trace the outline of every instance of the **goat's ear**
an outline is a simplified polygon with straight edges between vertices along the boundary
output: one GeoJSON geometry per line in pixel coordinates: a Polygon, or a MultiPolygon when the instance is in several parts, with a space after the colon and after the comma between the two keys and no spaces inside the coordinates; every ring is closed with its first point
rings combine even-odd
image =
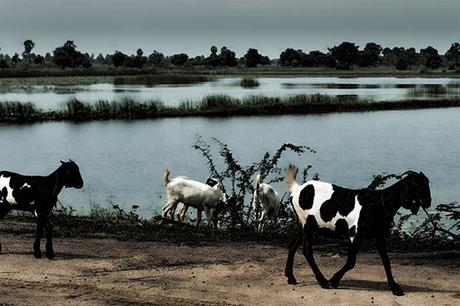
{"type": "Polygon", "coordinates": [[[66,162],[65,162],[61,160],[60,161],[63,166],[66,162]]]}

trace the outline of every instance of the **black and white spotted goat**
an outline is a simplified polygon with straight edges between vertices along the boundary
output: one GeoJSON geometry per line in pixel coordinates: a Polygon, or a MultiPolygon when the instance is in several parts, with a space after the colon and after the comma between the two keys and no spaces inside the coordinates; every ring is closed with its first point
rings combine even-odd
{"type": "Polygon", "coordinates": [[[290,164],[286,178],[290,197],[300,225],[299,231],[296,237],[289,246],[289,251],[285,271],[289,284],[297,284],[293,272],[293,259],[298,248],[303,242],[303,253],[321,287],[326,288],[337,287],[344,274],[354,267],[359,246],[363,239],[375,239],[387,277],[389,287],[394,295],[404,295],[403,290],[394,280],[387,251],[386,241],[396,212],[402,207],[410,210],[413,214],[417,213],[420,207],[427,208],[431,205],[431,197],[428,178],[422,173],[408,171],[403,174],[403,178],[391,186],[382,190],[371,190],[366,188],[355,190],[340,187],[333,184],[317,181],[309,181],[299,186],[295,180],[298,168],[290,164]],[[336,272],[329,281],[323,275],[315,262],[312,250],[312,233],[316,232],[332,232],[339,235],[346,235],[349,239],[349,245],[347,261],[343,268],[336,272]]]}
{"type": "Polygon", "coordinates": [[[54,252],[52,243],[53,229],[49,219],[50,214],[58,199],[58,195],[64,187],[82,188],[84,183],[80,173],[79,168],[75,162],[70,160],[66,162],[61,161],[61,165],[53,172],[47,176],[26,176],[7,171],[0,171],[0,217],[4,216],[11,210],[19,210],[32,212],[38,217],[35,241],[33,248],[35,257],[39,259],[42,255],[40,247],[41,236],[44,228],[46,228],[46,256],[50,259],[54,257],[54,252]]]}

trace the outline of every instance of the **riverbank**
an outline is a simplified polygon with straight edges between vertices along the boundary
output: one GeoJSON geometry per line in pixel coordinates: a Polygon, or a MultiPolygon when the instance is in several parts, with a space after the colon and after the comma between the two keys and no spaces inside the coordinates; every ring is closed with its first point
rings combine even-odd
{"type": "MultiPolygon", "coordinates": [[[[460,269],[458,258],[459,250],[411,253],[390,252],[394,276],[407,294],[401,297],[394,296],[387,289],[385,274],[378,254],[373,250],[360,253],[355,268],[345,276],[339,288],[327,290],[320,288],[300,252],[296,255],[295,273],[299,282],[296,286],[288,285],[284,276],[284,268],[287,252],[286,247],[252,242],[223,241],[205,245],[158,242],[121,241],[101,235],[90,238],[54,238],[56,258],[52,260],[34,258],[31,251],[33,243],[33,232],[4,234],[5,227],[18,226],[9,221],[1,220],[3,252],[0,256],[0,304],[13,305],[108,305],[283,305],[323,305],[342,304],[365,305],[433,305],[454,305],[460,303],[460,269]]],[[[341,268],[345,261],[345,251],[333,245],[315,247],[316,260],[325,275],[329,276],[341,268]]]]}
{"type": "Polygon", "coordinates": [[[264,66],[253,68],[244,67],[222,68],[192,67],[183,68],[173,67],[168,68],[160,67],[150,67],[141,69],[129,68],[99,67],[95,67],[87,69],[82,68],[66,69],[50,67],[44,68],[14,68],[0,69],[0,80],[6,78],[36,78],[59,77],[100,77],[123,76],[148,75],[165,75],[169,74],[188,75],[229,76],[301,76],[354,77],[448,77],[453,78],[460,77],[460,71],[442,69],[442,68],[432,70],[424,67],[414,67],[409,70],[398,70],[393,67],[385,66],[362,68],[357,67],[349,70],[343,70],[323,67],[299,68],[276,66],[264,66]]]}
{"type": "Polygon", "coordinates": [[[439,108],[460,107],[460,99],[413,99],[398,101],[383,101],[379,102],[351,97],[339,97],[324,95],[301,95],[285,97],[276,97],[254,96],[241,99],[219,95],[215,96],[208,96],[198,101],[183,102],[177,106],[166,106],[160,101],[138,101],[128,98],[117,101],[100,100],[93,103],[72,99],[67,101],[63,109],[53,110],[41,110],[31,103],[11,102],[0,102],[0,123],[28,123],[46,121],[80,121],[103,120],[130,120],[175,117],[218,117],[297,114],[301,115],[343,112],[360,112],[439,108]]]}

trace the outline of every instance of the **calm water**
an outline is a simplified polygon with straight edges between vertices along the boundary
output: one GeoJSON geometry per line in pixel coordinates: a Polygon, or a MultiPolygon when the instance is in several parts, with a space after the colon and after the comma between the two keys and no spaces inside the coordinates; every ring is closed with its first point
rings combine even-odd
{"type": "Polygon", "coordinates": [[[371,99],[376,101],[391,100],[399,100],[409,98],[423,99],[428,97],[433,98],[460,97],[460,80],[451,78],[366,78],[300,77],[298,78],[258,78],[260,86],[256,88],[246,89],[240,87],[240,78],[222,78],[215,81],[189,85],[163,85],[151,87],[140,85],[122,85],[104,84],[64,86],[32,86],[26,90],[17,88],[10,92],[0,92],[0,101],[11,101],[32,102],[43,108],[52,108],[61,107],[69,98],[77,98],[83,101],[95,101],[100,99],[111,100],[117,100],[127,96],[141,101],[150,100],[160,100],[169,105],[176,105],[183,101],[198,100],[208,95],[216,95],[221,94],[241,98],[254,95],[275,96],[284,96],[306,94],[348,95],[371,99]]]}
{"type": "MultiPolygon", "coordinates": [[[[282,162],[282,167],[293,161],[300,166],[312,164],[323,180],[352,188],[367,186],[373,174],[383,172],[401,172],[409,169],[422,170],[430,178],[434,203],[460,200],[459,158],[460,146],[460,108],[441,109],[332,114],[325,115],[235,118],[224,119],[192,118],[164,119],[128,122],[115,121],[77,124],[60,122],[16,126],[8,125],[0,127],[0,168],[27,174],[47,174],[57,168],[59,159],[71,158],[79,164],[86,184],[82,190],[69,189],[63,191],[61,199],[64,204],[71,205],[80,212],[88,212],[91,202],[106,206],[109,198],[129,209],[133,203],[141,205],[140,214],[147,217],[159,209],[164,203],[164,188],[161,178],[165,167],[171,167],[173,175],[186,175],[193,179],[204,180],[208,174],[205,162],[198,152],[191,148],[198,134],[208,140],[212,137],[216,137],[229,145],[235,155],[245,164],[260,160],[265,151],[273,151],[284,142],[309,145],[316,149],[319,153],[299,158],[296,154],[288,154],[282,162]]],[[[282,195],[285,191],[285,184],[275,185],[282,195]]]]}

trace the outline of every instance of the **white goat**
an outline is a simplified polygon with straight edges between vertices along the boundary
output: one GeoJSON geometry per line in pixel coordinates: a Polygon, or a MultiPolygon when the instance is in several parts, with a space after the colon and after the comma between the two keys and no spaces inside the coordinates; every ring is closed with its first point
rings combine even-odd
{"type": "Polygon", "coordinates": [[[222,204],[225,205],[227,200],[225,193],[221,190],[219,185],[217,184],[212,187],[211,186],[197,181],[191,180],[183,176],[170,179],[169,180],[170,170],[167,168],[162,178],[167,189],[168,203],[162,208],[163,216],[164,218],[168,212],[173,212],[176,207],[179,203],[184,203],[178,215],[180,221],[184,219],[188,205],[197,209],[197,218],[196,223],[199,224],[201,220],[201,213],[204,209],[208,222],[208,226],[217,226],[217,213],[222,208],[222,204]]]}
{"type": "Polygon", "coordinates": [[[262,207],[262,211],[260,219],[256,220],[258,224],[257,230],[258,234],[262,232],[264,227],[269,220],[269,218],[276,220],[278,216],[279,211],[281,202],[279,198],[279,194],[268,184],[260,182],[260,174],[258,174],[255,181],[255,189],[253,195],[253,203],[252,201],[253,210],[256,214],[256,219],[260,207],[262,207]]]}

